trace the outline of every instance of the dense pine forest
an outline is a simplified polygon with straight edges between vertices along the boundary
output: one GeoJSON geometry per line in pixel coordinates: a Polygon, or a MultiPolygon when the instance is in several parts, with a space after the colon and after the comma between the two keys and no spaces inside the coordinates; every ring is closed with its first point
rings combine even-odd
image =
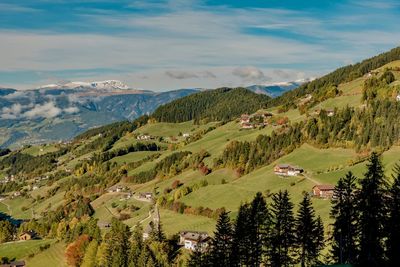
{"type": "Polygon", "coordinates": [[[164,122],[181,122],[193,120],[198,121],[204,120],[209,121],[222,121],[231,120],[239,116],[244,113],[252,113],[265,106],[270,97],[254,93],[244,88],[237,88],[233,89],[229,88],[221,88],[219,89],[211,90],[198,93],[179,99],[165,105],[160,106],[152,115],[157,121],[164,122]]]}

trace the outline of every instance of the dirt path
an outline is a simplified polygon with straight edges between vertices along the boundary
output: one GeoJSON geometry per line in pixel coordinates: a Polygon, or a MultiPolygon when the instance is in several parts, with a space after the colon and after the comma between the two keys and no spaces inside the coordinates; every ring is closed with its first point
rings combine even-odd
{"type": "Polygon", "coordinates": [[[303,173],[303,176],[307,179],[313,183],[317,185],[321,184],[321,183],[314,179],[310,177],[305,173],[303,173]]]}

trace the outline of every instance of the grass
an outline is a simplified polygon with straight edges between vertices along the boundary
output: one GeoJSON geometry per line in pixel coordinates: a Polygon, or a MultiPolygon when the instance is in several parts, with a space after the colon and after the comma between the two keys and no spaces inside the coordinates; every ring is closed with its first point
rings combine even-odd
{"type": "Polygon", "coordinates": [[[35,145],[37,146],[32,146],[23,150],[22,153],[28,154],[33,156],[37,156],[44,155],[44,154],[57,151],[58,149],[56,145],[35,145]]]}
{"type": "Polygon", "coordinates": [[[95,200],[91,203],[95,211],[94,217],[99,219],[99,221],[104,222],[110,222],[112,217],[118,217],[118,213],[117,209],[118,207],[122,208],[124,204],[128,205],[134,205],[140,209],[134,212],[129,212],[131,218],[123,222],[130,226],[134,226],[138,222],[147,217],[150,209],[150,203],[146,202],[139,201],[132,198],[128,200],[123,199],[124,195],[123,193],[108,193],[101,196],[95,200]],[[118,205],[116,208],[111,207],[113,202],[118,205]]]}
{"type": "Polygon", "coordinates": [[[37,254],[32,258],[28,258],[26,261],[27,266],[35,267],[50,266],[58,266],[63,267],[68,265],[65,263],[65,259],[64,257],[66,245],[65,244],[61,242],[57,242],[57,243],[52,244],[49,249],[46,250],[37,254]]]}
{"type": "Polygon", "coordinates": [[[149,134],[153,136],[160,136],[165,137],[174,136],[178,136],[179,133],[188,133],[197,131],[208,127],[213,125],[215,123],[211,123],[202,125],[194,125],[192,120],[187,122],[177,123],[150,123],[136,130],[137,133],[145,134],[149,134]]]}
{"type": "Polygon", "coordinates": [[[311,174],[336,166],[344,166],[348,165],[349,161],[356,158],[357,154],[353,150],[340,148],[319,149],[307,144],[304,144],[293,152],[277,160],[278,163],[285,163],[290,164],[297,165],[303,168],[307,173],[311,174]]]}
{"type": "Polygon", "coordinates": [[[189,215],[185,215],[174,212],[168,210],[160,209],[160,217],[163,229],[168,236],[175,234],[183,230],[205,231],[210,234],[214,231],[216,222],[215,220],[204,216],[189,215]]]}
{"type": "Polygon", "coordinates": [[[39,252],[39,247],[48,244],[52,244],[56,241],[55,240],[49,239],[44,239],[42,240],[37,240],[19,241],[0,244],[0,256],[3,257],[7,257],[10,259],[14,259],[14,258],[18,260],[27,258],[29,254],[33,254],[39,252]]]}
{"type": "Polygon", "coordinates": [[[137,152],[133,152],[122,156],[116,157],[110,160],[110,162],[115,162],[118,164],[124,164],[141,160],[147,157],[156,153],[159,153],[156,151],[141,151],[137,152]]]}
{"type": "MultiPolygon", "coordinates": [[[[32,203],[32,199],[28,199],[23,197],[18,197],[11,199],[7,199],[3,201],[3,205],[5,204],[9,206],[11,210],[12,211],[6,210],[6,213],[16,219],[31,219],[32,215],[32,211],[28,208],[31,207],[32,203]],[[22,211],[22,207],[27,207],[28,209],[24,211],[22,211]]],[[[5,207],[3,206],[2,210],[5,207]]]]}

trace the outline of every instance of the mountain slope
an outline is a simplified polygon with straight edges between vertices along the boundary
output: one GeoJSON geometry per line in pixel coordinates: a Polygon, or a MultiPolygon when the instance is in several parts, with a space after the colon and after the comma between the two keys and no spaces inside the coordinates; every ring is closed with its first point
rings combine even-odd
{"type": "Polygon", "coordinates": [[[112,89],[84,88],[78,87],[66,89],[56,88],[19,91],[8,89],[0,89],[0,125],[4,139],[0,141],[0,146],[6,147],[24,144],[44,143],[52,141],[68,140],[90,128],[101,126],[117,121],[132,120],[144,114],[152,113],[158,106],[198,91],[190,89],[185,89],[159,93],[148,91],[112,89]]]}
{"type": "Polygon", "coordinates": [[[271,100],[268,107],[283,105],[287,108],[290,106],[296,106],[295,100],[308,94],[317,94],[321,95],[325,94],[330,90],[332,86],[337,86],[342,83],[348,82],[367,74],[371,71],[387,64],[390,62],[400,59],[400,46],[389,51],[373,57],[362,61],[356,64],[339,68],[330,73],[303,85],[291,91],[289,91],[276,98],[271,100]]]}
{"type": "Polygon", "coordinates": [[[254,93],[244,88],[237,88],[233,89],[229,88],[222,88],[213,90],[201,92],[185,97],[179,99],[167,104],[163,105],[156,109],[152,116],[158,121],[163,122],[181,122],[193,120],[198,121],[203,119],[211,121],[230,120],[244,113],[252,113],[259,109],[264,107],[266,102],[271,98],[267,96],[254,93]]]}

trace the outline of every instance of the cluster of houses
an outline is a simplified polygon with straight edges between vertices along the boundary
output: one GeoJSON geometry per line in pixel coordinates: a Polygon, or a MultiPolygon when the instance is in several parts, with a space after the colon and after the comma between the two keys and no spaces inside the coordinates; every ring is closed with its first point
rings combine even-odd
{"type": "Polygon", "coordinates": [[[314,110],[314,115],[318,115],[316,116],[320,115],[321,111],[325,111],[328,117],[331,117],[335,115],[335,110],[333,109],[321,109],[319,108],[314,110]]]}
{"type": "Polygon", "coordinates": [[[288,164],[279,164],[274,167],[274,173],[280,176],[297,176],[304,172],[305,171],[301,168],[297,166],[293,166],[288,164]]]}
{"type": "Polygon", "coordinates": [[[247,114],[242,114],[240,120],[241,128],[244,129],[252,129],[260,126],[264,126],[268,124],[268,120],[274,115],[272,113],[266,112],[267,113],[249,115],[247,114]]]}
{"type": "Polygon", "coordinates": [[[146,141],[154,139],[154,137],[150,135],[145,134],[141,134],[137,136],[136,139],[140,141],[146,141]]]}

